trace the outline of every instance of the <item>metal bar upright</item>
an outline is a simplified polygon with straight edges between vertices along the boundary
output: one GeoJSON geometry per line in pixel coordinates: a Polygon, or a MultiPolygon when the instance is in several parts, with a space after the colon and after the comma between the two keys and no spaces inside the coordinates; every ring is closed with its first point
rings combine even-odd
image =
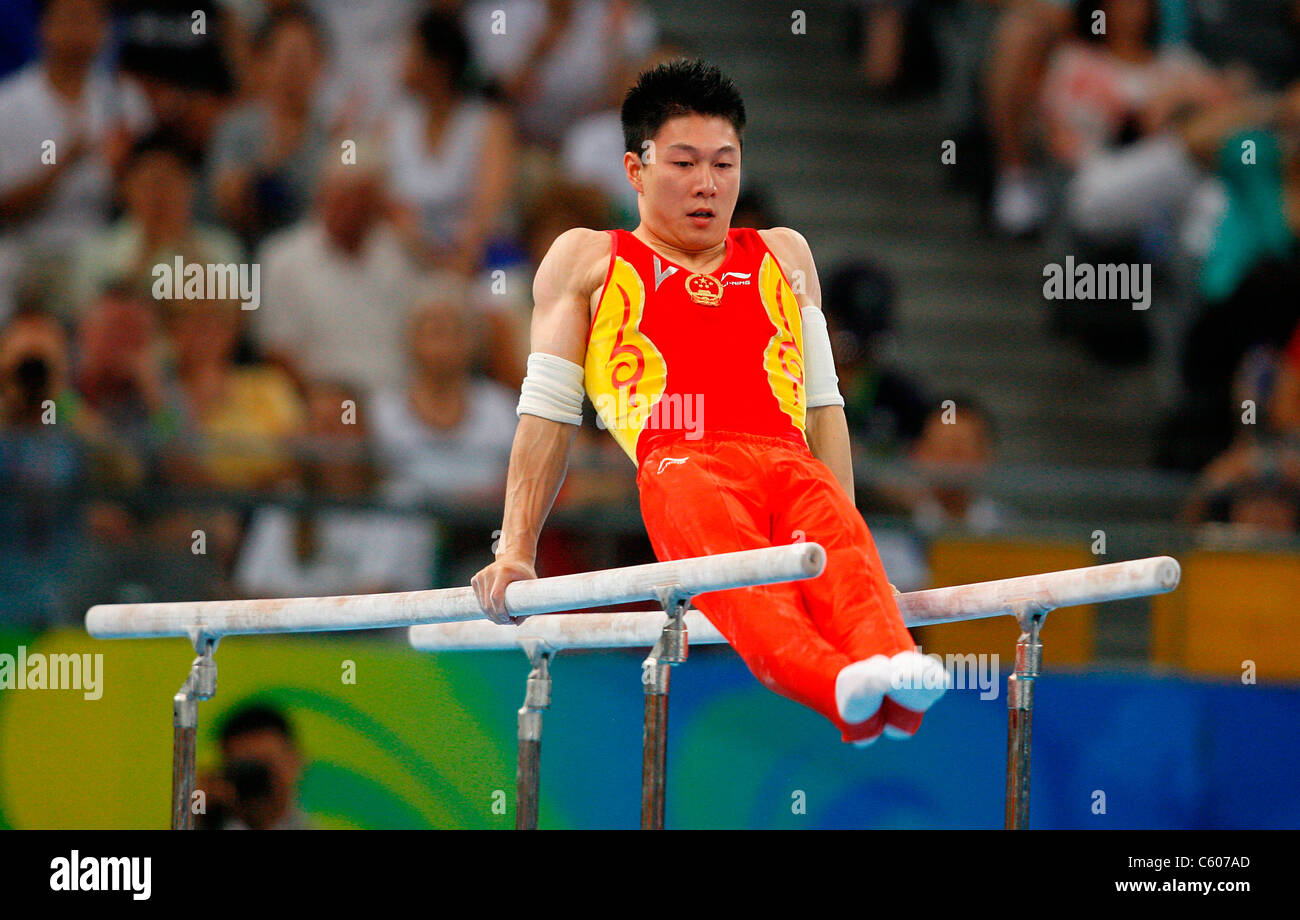
{"type": "Polygon", "coordinates": [[[656,644],[642,664],[642,683],[644,692],[643,767],[641,823],[642,830],[663,830],[665,814],[668,708],[671,666],[685,662],[688,650],[687,632],[683,618],[691,599],[673,586],[659,590],[659,597],[669,617],[656,644]]]}
{"type": "Polygon", "coordinates": [[[192,830],[194,826],[194,813],[192,804],[195,788],[195,747],[198,717],[198,701],[210,699],[216,692],[217,673],[214,655],[217,640],[211,637],[201,636],[195,638],[195,647],[198,654],[185,681],[173,698],[173,753],[171,826],[173,830],[192,830]]]}
{"type": "Polygon", "coordinates": [[[1042,651],[1040,628],[1047,611],[1041,605],[1030,602],[1020,602],[1011,606],[1022,630],[1017,643],[1015,671],[1008,677],[1008,727],[1005,808],[1005,828],[1009,830],[1028,829],[1034,681],[1039,675],[1042,651]]]}
{"type": "Polygon", "coordinates": [[[525,639],[521,643],[532,665],[527,681],[524,703],[518,712],[518,750],[516,796],[516,830],[536,830],[538,825],[538,806],[540,779],[540,761],[543,712],[550,707],[551,694],[550,660],[554,653],[550,646],[538,639],[525,639]]]}

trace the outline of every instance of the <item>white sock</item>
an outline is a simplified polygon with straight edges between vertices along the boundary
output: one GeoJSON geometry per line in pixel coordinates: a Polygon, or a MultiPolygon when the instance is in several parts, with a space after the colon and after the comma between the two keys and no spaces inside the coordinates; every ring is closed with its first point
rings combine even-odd
{"type": "Polygon", "coordinates": [[[888,696],[900,705],[917,712],[925,712],[950,688],[951,680],[941,662],[916,651],[903,651],[890,658],[891,672],[888,696]]]}
{"type": "Polygon", "coordinates": [[[837,677],[835,691],[837,706],[841,718],[848,724],[858,724],[871,718],[880,708],[886,693],[891,687],[890,680],[895,668],[886,656],[879,654],[870,658],[852,663],[842,668],[837,677]]]}

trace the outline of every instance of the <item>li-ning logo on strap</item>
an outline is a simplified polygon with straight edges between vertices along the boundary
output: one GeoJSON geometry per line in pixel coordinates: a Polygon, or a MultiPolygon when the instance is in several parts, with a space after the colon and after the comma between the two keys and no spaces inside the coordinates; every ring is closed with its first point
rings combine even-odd
{"type": "Polygon", "coordinates": [[[662,473],[667,466],[672,465],[683,464],[690,458],[673,458],[667,457],[662,459],[657,470],[657,474],[662,473]]]}
{"type": "Polygon", "coordinates": [[[655,255],[653,260],[654,264],[655,278],[655,282],[654,289],[657,291],[662,282],[678,271],[678,267],[671,266],[664,270],[659,255],[655,255]]]}

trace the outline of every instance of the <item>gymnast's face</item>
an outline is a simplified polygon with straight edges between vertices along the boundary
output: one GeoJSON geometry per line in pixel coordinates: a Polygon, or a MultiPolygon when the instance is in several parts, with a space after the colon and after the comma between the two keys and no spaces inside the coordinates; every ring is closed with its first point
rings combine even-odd
{"type": "Polygon", "coordinates": [[[690,252],[703,251],[724,243],[739,193],[741,152],[739,139],[734,128],[725,118],[692,113],[670,119],[663,125],[642,157],[628,152],[624,155],[630,181],[639,193],[641,222],[658,237],[674,247],[690,252]]]}

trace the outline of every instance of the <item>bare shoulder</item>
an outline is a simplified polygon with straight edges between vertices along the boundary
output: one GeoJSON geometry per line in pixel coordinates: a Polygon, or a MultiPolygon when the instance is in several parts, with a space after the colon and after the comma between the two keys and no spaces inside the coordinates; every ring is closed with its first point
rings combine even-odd
{"type": "Polygon", "coordinates": [[[819,299],[820,292],[815,264],[811,249],[805,237],[796,230],[786,227],[777,227],[758,231],[764,242],[777,260],[782,269],[792,284],[802,281],[798,286],[805,290],[795,289],[795,294],[802,294],[806,291],[813,294],[814,303],[819,299]]]}
{"type": "Polygon", "coordinates": [[[546,298],[540,295],[545,292],[554,297],[563,292],[579,297],[590,296],[604,280],[611,251],[612,242],[609,233],[583,228],[572,228],[559,235],[552,244],[538,269],[534,284],[536,298],[539,302],[546,298]]]}
{"type": "Polygon", "coordinates": [[[796,230],[786,227],[776,227],[758,231],[764,242],[784,267],[805,267],[812,262],[810,246],[804,236],[796,230]]]}

